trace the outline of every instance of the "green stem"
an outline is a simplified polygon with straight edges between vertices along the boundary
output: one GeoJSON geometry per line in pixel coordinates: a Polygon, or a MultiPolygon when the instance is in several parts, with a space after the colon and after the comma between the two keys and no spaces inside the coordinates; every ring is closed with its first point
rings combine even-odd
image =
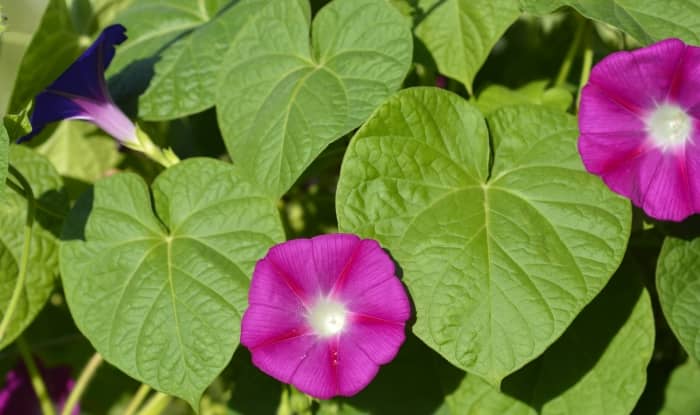
{"type": "Polygon", "coordinates": [[[79,401],[94,375],[96,371],[103,362],[103,358],[99,353],[95,353],[91,358],[83,369],[63,408],[60,415],[70,415],[79,401]]]}
{"type": "Polygon", "coordinates": [[[557,87],[562,87],[566,83],[574,60],[580,47],[581,41],[588,25],[587,20],[580,18],[578,24],[573,40],[568,49],[557,76],[554,86],[557,87]]]}
{"type": "Polygon", "coordinates": [[[170,396],[160,392],[158,392],[148,401],[143,409],[139,413],[139,415],[158,415],[162,413],[170,402],[171,398],[170,396]]]}
{"type": "Polygon", "coordinates": [[[8,187],[25,196],[27,203],[27,212],[25,221],[22,254],[20,261],[19,274],[7,309],[0,323],[0,343],[5,336],[19,302],[25,283],[31,250],[31,243],[35,210],[35,202],[33,193],[30,185],[24,177],[14,166],[10,165],[8,170],[11,175],[20,183],[21,187],[7,179],[8,187]]]}
{"type": "Polygon", "coordinates": [[[583,88],[587,83],[589,79],[593,61],[593,50],[591,44],[591,25],[586,23],[586,31],[584,47],[583,56],[582,70],[579,83],[576,106],[577,114],[580,106],[581,96],[581,92],[583,88]]]}
{"type": "Polygon", "coordinates": [[[128,406],[123,415],[135,415],[136,411],[141,405],[143,401],[151,390],[150,386],[144,383],[139,388],[130,402],[128,406]]]}
{"type": "Polygon", "coordinates": [[[43,415],[55,415],[54,407],[40,373],[33,359],[29,345],[26,342],[23,337],[19,336],[16,343],[26,367],[29,373],[32,385],[38,399],[43,415]]]}

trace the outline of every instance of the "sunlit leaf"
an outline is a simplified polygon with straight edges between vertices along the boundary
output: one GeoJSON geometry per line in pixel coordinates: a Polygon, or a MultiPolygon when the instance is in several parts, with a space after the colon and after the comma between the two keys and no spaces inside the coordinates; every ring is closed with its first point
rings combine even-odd
{"type": "Polygon", "coordinates": [[[668,236],[664,242],[658,261],[656,275],[656,283],[660,301],[663,312],[669,325],[685,349],[696,361],[700,361],[700,237],[689,241],[668,236]]]}
{"type": "MultiPolygon", "coordinates": [[[[514,23],[520,14],[517,0],[418,0],[416,34],[432,55],[440,72],[463,83],[470,93],[474,78],[498,40],[510,25],[514,23]]],[[[409,3],[417,3],[405,0],[409,3]]]]}
{"type": "MultiPolygon", "coordinates": [[[[12,146],[9,156],[10,164],[19,171],[30,184],[35,198],[36,215],[34,221],[31,245],[25,284],[4,338],[0,339],[0,349],[5,347],[24,331],[43,307],[54,287],[58,271],[58,246],[57,235],[67,210],[67,201],[62,191],[62,179],[48,160],[29,149],[19,146],[12,146]]],[[[8,189],[4,189],[4,198],[0,206],[0,283],[0,317],[6,313],[18,279],[23,247],[27,205],[26,198],[8,189]]]]}
{"type": "Polygon", "coordinates": [[[240,170],[273,196],[281,196],[326,146],[362,123],[381,102],[399,87],[408,70],[412,55],[412,37],[405,19],[384,0],[335,0],[320,10],[311,26],[308,0],[279,0],[267,4],[244,29],[240,31],[231,46],[225,61],[226,72],[222,75],[217,102],[218,120],[230,155],[240,170]]]}
{"type": "Polygon", "coordinates": [[[489,129],[480,112],[457,95],[434,88],[416,88],[402,91],[383,104],[352,140],[342,166],[336,201],[340,229],[379,239],[392,253],[403,269],[404,279],[415,303],[417,316],[414,333],[453,364],[495,384],[542,353],[561,334],[585,305],[602,289],[622,259],[630,232],[630,203],[610,192],[599,180],[585,172],[576,151],[577,128],[573,116],[535,106],[507,107],[488,117],[489,129]]]}
{"type": "Polygon", "coordinates": [[[61,273],[70,310],[79,328],[106,359],[127,374],[161,391],[183,398],[196,408],[203,391],[227,364],[239,342],[241,314],[247,305],[247,289],[254,264],[272,244],[282,241],[284,236],[274,200],[261,194],[258,189],[237,177],[229,164],[207,159],[192,159],[181,163],[161,174],[152,185],[152,196],[143,180],[134,174],[119,174],[97,182],[94,191],[84,197],[72,211],[64,231],[61,253],[61,273]]]}
{"type": "Polygon", "coordinates": [[[608,0],[604,1],[596,0],[520,0],[523,10],[535,13],[546,13],[566,5],[571,6],[585,16],[611,25],[624,31],[642,43],[647,44],[667,38],[676,37],[693,44],[700,44],[700,0],[608,0]]]}
{"type": "Polygon", "coordinates": [[[477,413],[518,415],[551,414],[572,415],[626,415],[631,413],[644,388],[646,381],[646,370],[654,348],[654,318],[648,293],[642,288],[638,278],[627,270],[616,275],[597,298],[587,306],[566,331],[544,354],[521,370],[505,379],[500,391],[477,377],[468,373],[456,390],[450,393],[445,402],[450,414],[477,413]]]}

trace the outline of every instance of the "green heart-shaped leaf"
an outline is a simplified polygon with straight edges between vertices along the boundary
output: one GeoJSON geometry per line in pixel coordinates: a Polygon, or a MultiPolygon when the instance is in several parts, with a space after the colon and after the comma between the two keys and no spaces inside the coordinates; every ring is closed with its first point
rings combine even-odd
{"type": "Polygon", "coordinates": [[[536,414],[549,415],[626,415],[631,413],[644,389],[647,375],[646,371],[654,349],[654,317],[648,292],[642,287],[638,278],[626,271],[615,276],[599,295],[581,313],[561,337],[544,354],[521,370],[505,379],[501,387],[502,392],[475,376],[467,374],[457,389],[448,396],[446,401],[450,414],[479,413],[491,414],[532,415],[536,414]]]}
{"type": "Polygon", "coordinates": [[[109,68],[109,73],[114,75],[130,65],[136,70],[154,62],[158,55],[174,44],[180,37],[186,36],[211,20],[222,7],[232,0],[208,0],[192,1],[170,0],[139,0],[120,12],[114,20],[127,28],[128,40],[120,46],[109,68]]]}
{"type": "Polygon", "coordinates": [[[223,58],[236,34],[259,8],[269,0],[242,0],[201,26],[191,34],[183,37],[164,50],[155,66],[155,73],[145,93],[139,97],[139,117],[149,120],[162,120],[173,119],[200,112],[214,105],[218,82],[218,75],[222,68],[223,58]]]}
{"type": "Polygon", "coordinates": [[[18,113],[38,93],[55,79],[79,56],[83,49],[80,40],[80,34],[73,25],[66,0],[50,0],[39,25],[23,57],[18,71],[9,105],[8,113],[18,113]]]}
{"type": "Polygon", "coordinates": [[[549,82],[547,79],[540,81],[533,81],[515,90],[499,85],[491,85],[485,88],[479,95],[475,103],[478,108],[483,114],[488,115],[500,108],[513,105],[532,104],[542,105],[554,109],[565,111],[570,107],[573,101],[573,97],[571,93],[565,89],[560,87],[555,87],[547,89],[549,82]]]}
{"type": "Polygon", "coordinates": [[[148,188],[141,178],[133,174],[121,174],[96,182],[93,194],[83,198],[73,210],[64,229],[64,241],[61,248],[61,272],[68,303],[77,325],[104,357],[127,374],[162,391],[186,399],[195,409],[203,391],[227,364],[239,342],[241,314],[247,305],[247,289],[254,264],[272,244],[284,240],[284,235],[275,202],[235,175],[230,165],[209,159],[189,159],[165,171],[152,183],[154,212],[148,188]]]}
{"type": "MultiPolygon", "coordinates": [[[[4,337],[0,341],[0,349],[4,348],[26,329],[46,303],[53,289],[58,270],[58,245],[57,234],[68,209],[67,200],[62,191],[62,179],[47,159],[26,147],[12,146],[9,155],[10,162],[30,184],[35,198],[35,216],[26,278],[19,301],[4,337]]],[[[0,319],[7,310],[18,278],[23,248],[25,223],[27,212],[27,202],[25,197],[5,188],[4,198],[0,204],[0,283],[0,319]]]]}
{"type": "Polygon", "coordinates": [[[585,172],[576,151],[577,128],[573,116],[535,106],[507,107],[489,117],[489,129],[479,111],[455,94],[434,88],[418,88],[401,91],[381,106],[353,138],[343,161],[336,202],[340,229],[379,239],[393,254],[404,271],[404,279],[415,301],[417,316],[414,333],[453,364],[495,383],[544,352],[606,283],[622,259],[630,230],[630,207],[627,201],[611,193],[598,179],[585,172]],[[494,149],[490,152],[488,130],[494,149]]]}
{"type": "MultiPolygon", "coordinates": [[[[463,83],[471,94],[474,78],[498,40],[520,15],[518,0],[418,0],[417,5],[417,19],[416,34],[429,50],[440,72],[463,83]]],[[[417,4],[412,0],[402,0],[410,3],[417,4]]]]}
{"type": "Polygon", "coordinates": [[[327,145],[359,125],[387,97],[399,87],[408,70],[412,55],[412,38],[408,25],[401,15],[384,0],[335,0],[321,10],[313,22],[311,44],[309,40],[310,12],[308,0],[279,0],[269,3],[238,33],[224,61],[228,70],[222,75],[217,102],[218,119],[229,153],[241,170],[270,194],[276,196],[283,194],[327,145]]]}
{"type": "Polygon", "coordinates": [[[7,176],[8,162],[9,142],[9,138],[6,130],[4,126],[0,123],[0,201],[2,201],[4,197],[5,187],[5,180],[7,176]]]}
{"type": "Polygon", "coordinates": [[[660,303],[664,314],[669,325],[684,348],[696,361],[700,361],[700,293],[700,237],[690,241],[676,238],[666,237],[658,261],[656,275],[656,282],[660,303]]]}
{"type": "Polygon", "coordinates": [[[125,157],[119,151],[118,146],[114,139],[106,135],[93,125],[88,123],[72,122],[65,122],[59,124],[49,138],[37,147],[37,151],[47,157],[57,169],[62,176],[88,183],[91,183],[100,178],[104,177],[106,172],[116,166],[125,157]]]}
{"type": "Polygon", "coordinates": [[[657,413],[660,415],[674,415],[695,414],[700,413],[700,394],[697,393],[700,388],[700,363],[693,359],[689,359],[686,363],[674,369],[667,384],[662,409],[657,413]]]}
{"type": "Polygon", "coordinates": [[[607,23],[624,31],[642,43],[647,44],[667,38],[676,37],[697,45],[700,41],[700,0],[668,0],[664,1],[650,0],[520,0],[523,10],[530,12],[544,14],[566,5],[573,7],[584,16],[607,23]]]}

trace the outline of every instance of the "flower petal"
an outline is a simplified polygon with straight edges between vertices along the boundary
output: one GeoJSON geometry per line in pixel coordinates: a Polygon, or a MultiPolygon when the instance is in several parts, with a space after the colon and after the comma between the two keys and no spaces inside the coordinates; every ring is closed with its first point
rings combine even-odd
{"type": "Polygon", "coordinates": [[[697,92],[700,87],[700,73],[698,73],[698,67],[700,67],[700,47],[686,45],[683,54],[679,57],[676,66],[671,87],[668,96],[668,100],[681,106],[697,118],[700,114],[700,96],[697,92]]]}
{"type": "Polygon", "coordinates": [[[678,63],[685,50],[686,46],[683,42],[677,39],[667,39],[641,49],[631,52],[625,51],[613,53],[605,58],[592,69],[589,81],[589,85],[595,85],[619,105],[641,114],[655,105],[666,100],[674,78],[678,63]]]}
{"type": "Polygon", "coordinates": [[[318,340],[315,345],[307,351],[306,356],[302,359],[289,382],[301,391],[319,399],[328,399],[334,396],[338,395],[340,378],[337,372],[338,350],[336,339],[318,340]]]}
{"type": "Polygon", "coordinates": [[[649,146],[645,143],[647,139],[646,133],[642,131],[632,131],[630,132],[590,133],[581,135],[578,144],[579,151],[583,162],[587,170],[592,173],[600,175],[617,169],[629,161],[639,156],[646,151],[650,150],[649,146]]]}
{"type": "Polygon", "coordinates": [[[385,364],[394,359],[399,349],[405,340],[405,323],[390,322],[378,319],[360,315],[354,315],[350,330],[343,334],[343,339],[348,338],[353,340],[370,358],[375,364],[380,365],[385,364]]]}
{"type": "Polygon", "coordinates": [[[315,336],[309,334],[301,336],[289,338],[281,341],[261,345],[251,350],[253,364],[267,374],[283,382],[292,383],[292,379],[303,361],[307,361],[319,343],[315,336]]]}
{"type": "Polygon", "coordinates": [[[263,348],[270,344],[282,342],[289,339],[306,335],[312,332],[301,315],[291,313],[283,308],[278,308],[267,305],[251,305],[246,311],[242,320],[241,343],[250,349],[254,355],[258,348],[263,348]]]}
{"type": "Polygon", "coordinates": [[[40,132],[49,123],[65,119],[81,119],[90,120],[122,143],[136,140],[136,130],[134,125],[113,102],[105,85],[104,72],[115,54],[115,45],[121,44],[126,38],[123,25],[113,25],[104,29],[95,42],[67,69],[50,85],[35,98],[33,111],[30,120],[33,131],[16,141],[20,143],[29,140],[40,132]]]}
{"type": "Polygon", "coordinates": [[[356,285],[358,292],[346,291],[343,294],[349,299],[346,304],[349,310],[354,313],[376,318],[389,322],[398,322],[403,323],[409,319],[411,314],[411,306],[405,288],[398,278],[395,277],[385,280],[380,283],[362,290],[360,283],[356,285]]]}
{"type": "Polygon", "coordinates": [[[360,305],[366,303],[372,303],[376,292],[380,296],[387,295],[383,300],[379,299],[390,314],[392,309],[389,299],[394,300],[400,300],[400,306],[408,304],[406,293],[395,274],[395,264],[389,256],[375,240],[362,240],[352,258],[351,262],[344,270],[342,275],[340,275],[333,288],[332,294],[347,304],[352,311],[363,312],[360,305]],[[367,302],[363,301],[367,296],[367,302]]]}
{"type": "Polygon", "coordinates": [[[599,86],[592,84],[588,84],[583,88],[579,114],[579,127],[581,134],[598,133],[629,132],[645,132],[645,125],[642,116],[635,112],[637,109],[624,106],[617,102],[612,98],[599,86]]]}
{"type": "Polygon", "coordinates": [[[111,62],[115,54],[115,46],[124,42],[127,38],[125,34],[126,28],[118,23],[105,28],[89,48],[60,76],[46,89],[55,90],[77,96],[93,98],[100,101],[108,98],[104,77],[104,72],[111,62]]]}
{"type": "Polygon", "coordinates": [[[301,300],[307,307],[318,296],[320,289],[315,266],[310,257],[313,247],[310,239],[295,239],[272,247],[264,259],[274,268],[275,274],[284,281],[301,300]]]}
{"type": "Polygon", "coordinates": [[[337,366],[336,370],[338,382],[338,395],[347,396],[352,396],[358,393],[370,383],[378,373],[379,367],[373,359],[374,357],[367,353],[365,349],[359,346],[365,340],[355,336],[342,336],[338,344],[337,355],[337,366]]]}
{"type": "Polygon", "coordinates": [[[296,286],[293,281],[287,281],[286,273],[282,273],[267,257],[257,263],[253,275],[249,292],[249,304],[254,305],[273,305],[296,315],[301,315],[305,309],[305,305],[302,299],[301,289],[296,286]]]}
{"type": "Polygon", "coordinates": [[[313,254],[313,259],[316,269],[316,277],[319,283],[319,288],[323,294],[328,294],[331,290],[333,285],[341,274],[346,266],[350,264],[350,260],[358,247],[360,243],[360,238],[355,235],[349,234],[330,234],[312,238],[313,254]]]}
{"type": "Polygon", "coordinates": [[[63,96],[43,92],[36,96],[34,103],[34,109],[30,118],[30,122],[32,126],[32,131],[28,134],[16,140],[18,144],[29,140],[41,132],[47,124],[66,119],[89,119],[83,108],[73,101],[63,96]]]}
{"type": "Polygon", "coordinates": [[[602,178],[611,189],[631,199],[634,204],[642,208],[649,216],[662,220],[681,221],[693,213],[692,203],[689,199],[688,175],[683,156],[677,153],[664,153],[659,150],[650,150],[639,156],[619,165],[619,167],[603,174],[602,178]]]}

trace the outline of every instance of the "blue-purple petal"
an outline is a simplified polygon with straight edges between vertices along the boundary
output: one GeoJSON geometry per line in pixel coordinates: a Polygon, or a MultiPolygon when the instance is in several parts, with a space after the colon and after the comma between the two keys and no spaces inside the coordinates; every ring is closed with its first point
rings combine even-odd
{"type": "Polygon", "coordinates": [[[66,97],[47,92],[43,92],[35,97],[34,109],[29,120],[32,126],[32,131],[28,134],[18,139],[16,143],[21,143],[29,140],[42,131],[45,126],[50,123],[66,119],[86,118],[84,109],[66,97]]]}
{"type": "MultiPolygon", "coordinates": [[[[115,46],[120,44],[126,40],[125,27],[119,24],[115,24],[104,29],[94,43],[50,85],[35,97],[34,109],[30,119],[32,131],[28,134],[18,139],[17,143],[27,141],[39,133],[49,123],[67,119],[88,119],[99,125],[93,114],[89,114],[86,110],[86,106],[79,103],[91,102],[98,107],[106,107],[118,109],[114,105],[107,89],[104,77],[104,72],[111,62],[115,53],[115,46]]],[[[114,137],[123,142],[125,137],[114,137]]]]}
{"type": "Polygon", "coordinates": [[[104,77],[104,73],[115,55],[115,46],[121,44],[126,40],[125,27],[119,24],[106,27],[93,44],[57,79],[47,87],[47,90],[55,90],[78,96],[93,98],[97,100],[107,99],[104,77]]]}

